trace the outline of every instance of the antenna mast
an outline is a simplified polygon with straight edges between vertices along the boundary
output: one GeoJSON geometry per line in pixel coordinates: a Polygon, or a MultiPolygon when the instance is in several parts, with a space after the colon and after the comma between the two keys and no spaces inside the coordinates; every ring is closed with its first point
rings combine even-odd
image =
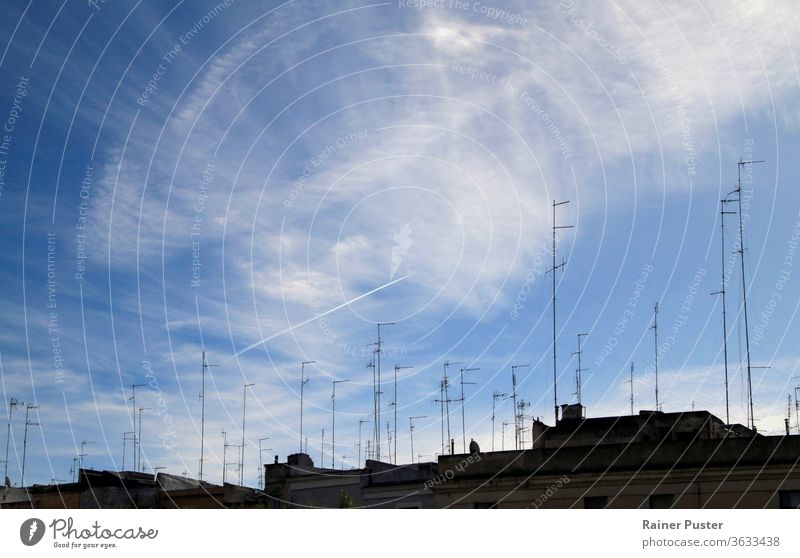
{"type": "Polygon", "coordinates": [[[512,392],[511,396],[513,401],[514,427],[515,425],[515,449],[519,449],[519,430],[520,426],[518,421],[517,412],[517,408],[516,369],[531,366],[528,364],[524,364],[522,365],[512,365],[512,392]]]}
{"type": "Polygon", "coordinates": [[[495,390],[492,395],[492,451],[495,451],[495,415],[496,401],[499,399],[505,399],[509,396],[505,393],[501,393],[495,390]]]}
{"type": "Polygon", "coordinates": [[[630,383],[630,403],[631,415],[635,415],[634,408],[634,364],[635,363],[631,362],[630,371],[630,379],[626,383],[630,383]]]}
{"type": "Polygon", "coordinates": [[[728,356],[727,339],[728,335],[727,324],[727,314],[726,291],[728,280],[726,273],[726,260],[724,224],[725,215],[732,214],[736,212],[724,210],[724,204],[733,201],[726,198],[720,202],[721,230],[721,261],[722,265],[721,270],[722,281],[721,286],[721,290],[711,295],[721,294],[722,298],[723,332],[723,342],[724,362],[725,384],[726,418],[726,425],[730,425],[729,402],[729,385],[728,356]]]}
{"type": "Polygon", "coordinates": [[[25,404],[12,396],[9,400],[8,411],[7,434],[4,467],[4,482],[8,475],[9,447],[11,435],[12,411],[20,405],[24,405],[25,404]]]}
{"type": "Polygon", "coordinates": [[[654,308],[654,323],[651,327],[654,331],[654,359],[655,381],[655,391],[656,411],[660,410],[658,379],[658,322],[657,320],[659,308],[658,302],[656,302],[654,308]]]}
{"type": "Polygon", "coordinates": [[[136,387],[143,387],[147,384],[132,384],[132,396],[128,400],[132,401],[133,412],[132,419],[134,435],[133,448],[134,471],[138,471],[138,464],[140,460],[140,454],[141,452],[139,439],[142,432],[137,431],[136,412],[137,412],[136,405],[136,387]]]}
{"type": "Polygon", "coordinates": [[[303,416],[304,394],[304,387],[311,378],[304,378],[304,369],[305,365],[310,364],[314,364],[316,361],[305,361],[301,363],[301,375],[300,392],[301,396],[300,407],[300,452],[302,453],[304,449],[303,446],[303,416]]]}
{"type": "Polygon", "coordinates": [[[24,438],[23,445],[23,454],[20,486],[24,488],[24,480],[26,460],[27,441],[28,433],[28,426],[38,426],[41,424],[29,420],[29,413],[31,409],[38,409],[38,405],[28,403],[25,406],[26,411],[25,422],[24,438]]]}
{"type": "Polygon", "coordinates": [[[795,410],[795,414],[797,431],[800,436],[800,401],[798,401],[798,397],[800,390],[800,386],[795,386],[794,388],[795,410]]]}
{"type": "Polygon", "coordinates": [[[763,160],[755,161],[743,161],[741,158],[738,163],[737,173],[738,177],[736,190],[733,191],[737,193],[739,232],[739,249],[741,267],[742,297],[745,326],[746,354],[747,364],[747,372],[750,424],[751,429],[755,431],[755,423],[753,407],[751,364],[747,302],[747,287],[745,271],[744,254],[745,250],[743,232],[742,201],[741,176],[741,170],[744,165],[750,165],[756,163],[763,163],[763,160]]]}
{"type": "Polygon", "coordinates": [[[217,366],[220,366],[218,365],[207,364],[205,349],[202,352],[202,370],[201,391],[198,398],[201,400],[201,441],[199,465],[199,481],[203,481],[204,457],[204,436],[205,414],[205,375],[208,367],[217,366]]]}
{"type": "MultiPolygon", "coordinates": [[[[409,366],[399,366],[395,363],[394,372],[394,399],[392,405],[394,409],[394,429],[393,434],[394,452],[395,464],[397,460],[397,410],[398,406],[397,399],[397,374],[398,370],[414,368],[409,366]]],[[[412,452],[412,457],[413,455],[413,450],[412,452]]],[[[413,461],[413,456],[412,458],[412,463],[413,461]]]]}
{"type": "Polygon", "coordinates": [[[474,382],[464,382],[464,374],[465,372],[481,370],[477,367],[472,368],[462,368],[460,371],[461,397],[460,400],[461,404],[462,424],[462,439],[463,453],[467,453],[465,439],[465,403],[464,384],[473,385],[476,383],[474,382]]]}
{"type": "Polygon", "coordinates": [[[359,419],[359,437],[358,448],[359,452],[358,461],[358,468],[362,467],[361,466],[362,446],[362,425],[371,421],[367,419],[359,419]]]}
{"type": "Polygon", "coordinates": [[[381,403],[380,405],[381,385],[381,355],[382,349],[381,326],[392,325],[396,324],[393,322],[386,322],[384,323],[377,323],[377,340],[375,352],[376,360],[377,387],[375,397],[375,406],[376,410],[375,425],[376,438],[375,443],[376,461],[380,461],[381,457],[381,442],[380,421],[381,403]]]}
{"type": "Polygon", "coordinates": [[[449,403],[457,401],[449,399],[449,378],[447,374],[448,367],[457,364],[461,362],[451,362],[447,361],[443,364],[444,370],[444,376],[440,383],[440,399],[433,401],[440,402],[442,417],[442,454],[448,453],[453,454],[452,450],[450,420],[449,403]],[[445,417],[446,415],[447,435],[447,439],[444,438],[445,424],[445,417]]]}
{"type": "MultiPolygon", "coordinates": [[[[415,462],[414,461],[413,435],[414,429],[413,420],[427,418],[427,416],[413,416],[409,418],[410,432],[411,454],[411,463],[415,462]]],[[[419,458],[418,456],[417,462],[419,462],[419,458]]]]}
{"type": "Polygon", "coordinates": [[[332,394],[331,398],[332,404],[332,440],[331,444],[332,450],[332,456],[331,460],[332,466],[331,468],[335,468],[335,405],[336,385],[340,383],[347,383],[351,380],[347,379],[342,380],[332,380],[332,394]]]}
{"type": "Polygon", "coordinates": [[[588,333],[577,333],[578,341],[578,350],[572,354],[577,356],[576,383],[576,391],[577,403],[582,406],[582,397],[581,393],[582,389],[582,371],[587,370],[581,367],[581,356],[582,358],[581,339],[583,337],[588,336],[588,333]]]}
{"type": "Polygon", "coordinates": [[[556,271],[565,266],[566,262],[562,257],[562,264],[556,265],[556,233],[558,229],[574,228],[570,225],[566,226],[556,226],[556,207],[569,203],[569,201],[556,202],[555,199],[552,204],[553,210],[552,243],[552,310],[553,332],[553,377],[554,409],[555,423],[558,424],[559,412],[557,394],[557,356],[556,345],[557,335],[556,312],[556,271]]]}

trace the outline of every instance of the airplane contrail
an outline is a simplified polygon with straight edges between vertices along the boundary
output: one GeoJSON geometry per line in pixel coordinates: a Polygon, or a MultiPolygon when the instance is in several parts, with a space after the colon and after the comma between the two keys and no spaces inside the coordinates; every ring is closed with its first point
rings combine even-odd
{"type": "Polygon", "coordinates": [[[233,359],[275,338],[290,332],[295,329],[303,326],[329,314],[358,301],[405,279],[409,276],[405,275],[369,291],[326,311],[322,313],[290,327],[252,344],[224,360],[219,364],[224,364],[233,359]]]}

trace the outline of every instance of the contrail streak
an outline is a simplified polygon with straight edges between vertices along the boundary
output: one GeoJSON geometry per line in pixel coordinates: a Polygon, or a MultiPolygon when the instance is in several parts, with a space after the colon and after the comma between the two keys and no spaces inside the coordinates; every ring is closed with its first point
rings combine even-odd
{"type": "Polygon", "coordinates": [[[224,364],[233,359],[273,339],[290,332],[295,329],[303,326],[340,309],[356,302],[368,296],[406,279],[409,275],[405,275],[401,277],[360,295],[322,313],[290,327],[250,345],[224,360],[219,364],[224,364]]]}

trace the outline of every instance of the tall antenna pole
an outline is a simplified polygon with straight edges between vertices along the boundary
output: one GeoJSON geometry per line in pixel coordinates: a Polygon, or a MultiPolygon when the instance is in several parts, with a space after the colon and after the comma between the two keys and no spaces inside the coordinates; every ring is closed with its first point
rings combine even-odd
{"type": "Polygon", "coordinates": [[[81,452],[78,457],[79,457],[79,469],[83,469],[84,467],[84,462],[83,458],[87,456],[88,455],[85,449],[85,446],[89,444],[95,444],[95,442],[93,441],[87,441],[85,440],[81,442],[81,452]]]}
{"type": "Polygon", "coordinates": [[[332,440],[331,444],[332,450],[332,459],[331,457],[332,468],[335,468],[335,401],[336,385],[340,383],[346,383],[351,380],[347,379],[345,380],[332,380],[332,394],[331,398],[332,402],[332,440]]]}
{"type": "Polygon", "coordinates": [[[394,429],[393,434],[394,452],[395,464],[397,460],[397,416],[398,402],[397,398],[398,396],[397,387],[398,387],[397,380],[397,376],[398,370],[414,368],[409,366],[399,366],[395,363],[394,372],[394,399],[392,404],[394,408],[394,429]]]}
{"type": "Polygon", "coordinates": [[[444,370],[444,377],[443,381],[444,393],[444,400],[446,408],[447,428],[447,442],[451,455],[452,453],[450,418],[449,403],[451,402],[448,389],[449,387],[449,380],[447,372],[449,366],[461,363],[459,362],[452,362],[446,361],[443,366],[444,370]]]}
{"type": "Polygon", "coordinates": [[[361,459],[362,453],[362,433],[361,435],[362,429],[362,425],[372,421],[368,420],[360,419],[359,422],[359,437],[358,448],[359,452],[358,461],[358,466],[360,469],[362,463],[361,459]]]}
{"type": "Polygon", "coordinates": [[[444,418],[444,380],[440,380],[440,396],[438,401],[440,402],[440,410],[441,418],[440,422],[441,426],[441,449],[443,455],[445,452],[445,438],[444,429],[445,425],[444,418]]]}
{"type": "MultiPolygon", "coordinates": [[[[415,462],[414,461],[413,433],[414,429],[413,420],[427,418],[427,416],[413,416],[409,418],[410,431],[411,451],[411,463],[415,462]]],[[[417,461],[419,463],[419,457],[417,461]]]]}
{"type": "Polygon", "coordinates": [[[127,442],[134,440],[133,436],[136,434],[133,432],[123,432],[123,442],[122,465],[122,470],[125,471],[126,455],[126,450],[127,442]]]}
{"type": "Polygon", "coordinates": [[[138,424],[139,430],[137,446],[138,446],[138,462],[137,471],[141,470],[143,473],[141,453],[142,421],[142,414],[144,410],[151,410],[151,408],[141,407],[138,410],[138,424]]]}
{"type": "Polygon", "coordinates": [[[492,451],[495,451],[495,419],[496,401],[499,399],[504,399],[508,397],[507,394],[494,391],[492,395],[492,451]]]}
{"type": "MultiPolygon", "coordinates": [[[[505,437],[505,427],[514,424],[516,427],[516,425],[517,424],[505,421],[502,424],[502,429],[501,427],[502,435],[502,450],[505,451],[504,443],[505,437]]],[[[516,409],[514,412],[515,418],[516,421],[516,409]]]]}
{"type": "Polygon", "coordinates": [[[392,457],[392,437],[390,427],[390,423],[387,419],[386,423],[387,439],[387,449],[389,454],[388,457],[388,462],[393,464],[392,457]]]}
{"type": "Polygon", "coordinates": [[[740,255],[742,290],[742,297],[745,327],[748,391],[749,405],[750,425],[751,429],[755,431],[755,423],[753,407],[751,364],[747,302],[747,285],[746,281],[744,255],[745,250],[743,232],[742,194],[741,185],[741,170],[744,165],[750,165],[756,163],[763,163],[763,160],[755,161],[744,161],[740,159],[737,166],[738,176],[737,187],[735,191],[737,194],[738,210],[740,255]]]}
{"type": "Polygon", "coordinates": [[[201,401],[201,441],[199,467],[199,481],[203,481],[204,457],[204,436],[205,414],[205,377],[207,368],[213,366],[220,366],[218,365],[207,364],[205,350],[202,350],[202,372],[201,391],[199,397],[201,401]]]}
{"type": "Polygon", "coordinates": [[[729,397],[728,349],[727,342],[728,335],[727,322],[727,310],[726,295],[728,280],[726,272],[726,259],[724,223],[725,215],[732,214],[736,212],[724,210],[724,204],[733,200],[725,199],[720,201],[721,233],[721,290],[711,294],[720,294],[722,298],[723,334],[724,367],[725,383],[726,419],[726,425],[730,425],[729,397]]]}
{"type": "Polygon", "coordinates": [[[25,409],[26,407],[25,425],[23,447],[23,454],[20,487],[25,487],[24,483],[26,460],[27,439],[28,429],[29,426],[37,426],[40,424],[37,422],[33,422],[29,420],[29,411],[32,409],[38,409],[38,405],[30,404],[26,404],[25,409]]]}
{"type": "Polygon", "coordinates": [[[199,481],[202,482],[203,478],[204,452],[204,435],[205,413],[205,374],[207,365],[206,361],[205,350],[203,350],[202,353],[201,392],[200,390],[199,398],[201,402],[201,440],[200,447],[199,470],[199,481]]]}
{"type": "Polygon", "coordinates": [[[270,437],[258,438],[259,448],[259,485],[260,489],[265,490],[265,483],[263,458],[263,451],[271,451],[271,448],[262,448],[262,441],[270,440],[270,437]]]}
{"type": "Polygon", "coordinates": [[[464,374],[465,372],[481,370],[477,367],[472,368],[462,368],[460,371],[461,397],[460,399],[461,403],[462,425],[462,439],[463,453],[467,452],[466,448],[465,437],[465,403],[464,384],[474,385],[474,382],[464,382],[464,374]]]}
{"type": "Polygon", "coordinates": [[[659,392],[658,383],[658,321],[657,321],[659,306],[658,302],[656,302],[654,308],[654,323],[651,327],[654,331],[654,359],[655,381],[655,391],[656,411],[660,410],[659,392]]]}
{"type": "Polygon", "coordinates": [[[578,347],[577,351],[572,354],[577,356],[576,381],[576,393],[577,401],[578,405],[582,405],[582,397],[581,393],[582,389],[582,372],[587,369],[582,369],[581,362],[582,353],[581,344],[581,338],[589,335],[587,333],[577,333],[578,343],[578,347]]]}
{"type": "Polygon", "coordinates": [[[794,386],[795,408],[795,414],[797,431],[800,436],[800,400],[798,400],[798,395],[800,395],[800,386],[794,386]]]}
{"type": "Polygon", "coordinates": [[[519,431],[517,401],[517,388],[516,369],[531,366],[528,364],[524,364],[522,365],[512,365],[512,393],[514,421],[515,443],[515,449],[519,449],[519,431]]]}
{"type": "Polygon", "coordinates": [[[528,429],[524,426],[525,416],[525,408],[530,406],[530,403],[528,403],[523,399],[521,399],[518,404],[517,415],[516,415],[519,433],[519,447],[516,449],[524,449],[524,432],[528,429]]]}
{"type": "Polygon", "coordinates": [[[140,434],[137,430],[137,426],[136,415],[137,411],[136,404],[136,387],[145,387],[145,384],[132,384],[132,395],[129,399],[132,403],[133,412],[132,415],[132,424],[134,432],[133,453],[134,471],[138,471],[139,455],[140,451],[139,444],[139,438],[140,434]]]}
{"type": "Polygon", "coordinates": [[[559,418],[559,413],[557,393],[557,355],[556,344],[557,338],[556,305],[556,274],[557,270],[564,267],[567,262],[562,258],[562,264],[556,265],[556,230],[561,229],[573,228],[571,225],[567,226],[556,226],[556,207],[569,203],[569,201],[557,202],[554,200],[552,205],[553,209],[552,244],[552,310],[553,332],[553,376],[554,410],[555,422],[557,425],[559,418]]]}
{"type": "Polygon", "coordinates": [[[228,447],[227,434],[224,428],[222,429],[223,443],[223,477],[222,475],[223,482],[223,486],[226,482],[227,460],[227,449],[228,447]]]}
{"type": "Polygon", "coordinates": [[[81,459],[78,457],[74,457],[72,461],[72,466],[70,471],[70,475],[72,482],[78,482],[80,478],[79,473],[78,463],[81,459]]]}
{"type": "Polygon", "coordinates": [[[305,361],[301,363],[301,373],[300,392],[301,396],[300,407],[300,452],[303,453],[303,413],[304,391],[304,387],[308,382],[311,378],[304,378],[304,368],[306,364],[314,364],[316,361],[305,361]]]}
{"type": "Polygon", "coordinates": [[[631,362],[630,373],[630,379],[626,383],[630,383],[630,403],[631,415],[635,415],[634,406],[634,364],[635,363],[631,362]]]}
{"type": "Polygon", "coordinates": [[[376,414],[375,427],[376,437],[375,444],[376,460],[380,461],[381,457],[381,442],[380,419],[381,406],[380,397],[382,393],[381,388],[381,355],[382,349],[381,326],[395,325],[395,322],[384,322],[382,323],[377,323],[377,340],[375,353],[376,357],[377,390],[376,393],[376,414]]]}
{"type": "Polygon", "coordinates": [[[7,429],[7,435],[5,455],[4,466],[4,477],[3,481],[8,478],[9,447],[11,435],[12,414],[12,410],[17,408],[18,405],[24,405],[24,403],[12,397],[9,400],[8,414],[7,429]]]}
{"type": "Polygon", "coordinates": [[[247,388],[256,385],[253,383],[246,384],[243,384],[243,408],[242,431],[242,442],[240,454],[241,456],[239,470],[239,485],[243,487],[243,477],[245,457],[245,450],[246,446],[245,439],[246,410],[246,398],[247,388]]]}

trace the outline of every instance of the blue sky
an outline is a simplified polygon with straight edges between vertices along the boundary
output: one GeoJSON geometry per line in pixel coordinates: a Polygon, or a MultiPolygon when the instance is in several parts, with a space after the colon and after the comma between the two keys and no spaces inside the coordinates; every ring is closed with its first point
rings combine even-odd
{"type": "MultiPolygon", "coordinates": [[[[331,381],[350,379],[337,387],[336,465],[357,463],[358,422],[372,414],[372,373],[368,365],[377,322],[397,322],[384,328],[382,439],[393,426],[392,368],[401,365],[397,400],[399,461],[410,461],[408,417],[416,415],[415,452],[430,460],[440,449],[439,384],[446,359],[474,368],[466,388],[466,436],[490,449],[492,392],[511,392],[511,364],[522,364],[518,395],[532,404],[526,413],[553,422],[550,242],[553,200],[570,200],[559,211],[558,255],[568,261],[558,277],[558,402],[574,402],[577,334],[583,332],[584,400],[589,417],[629,413],[628,367],[635,362],[635,408],[654,408],[652,306],[659,301],[659,385],[664,411],[704,409],[725,417],[720,296],[721,274],[719,200],[734,188],[739,157],[767,160],[745,176],[745,237],[752,365],[753,381],[756,424],[761,432],[782,433],[788,395],[800,383],[796,345],[800,299],[793,242],[800,236],[800,196],[797,185],[800,17],[789,3],[699,3],[690,9],[669,3],[503,2],[235,2],[8,2],[0,26],[0,119],[5,127],[0,217],[1,331],[3,413],[11,397],[34,403],[25,481],[65,479],[83,441],[91,441],[84,464],[96,468],[120,468],[123,432],[132,430],[131,384],[140,384],[143,456],[148,467],[198,475],[201,350],[220,366],[211,369],[206,388],[206,479],[222,480],[222,429],[234,444],[241,438],[242,384],[255,383],[248,391],[245,482],[258,482],[258,439],[266,437],[264,460],[298,451],[300,362],[309,360],[304,427],[310,454],[319,463],[322,428],[326,429],[326,462],[330,465],[331,381]],[[317,320],[310,319],[397,279],[393,284],[317,320]]],[[[741,282],[735,248],[737,215],[726,217],[731,421],[746,423],[741,282]]],[[[19,483],[24,410],[13,415],[9,477],[19,483]]],[[[512,421],[511,404],[499,406],[495,431],[499,450],[502,421],[512,421]]],[[[454,402],[450,426],[460,448],[461,410],[454,402]]]]}

